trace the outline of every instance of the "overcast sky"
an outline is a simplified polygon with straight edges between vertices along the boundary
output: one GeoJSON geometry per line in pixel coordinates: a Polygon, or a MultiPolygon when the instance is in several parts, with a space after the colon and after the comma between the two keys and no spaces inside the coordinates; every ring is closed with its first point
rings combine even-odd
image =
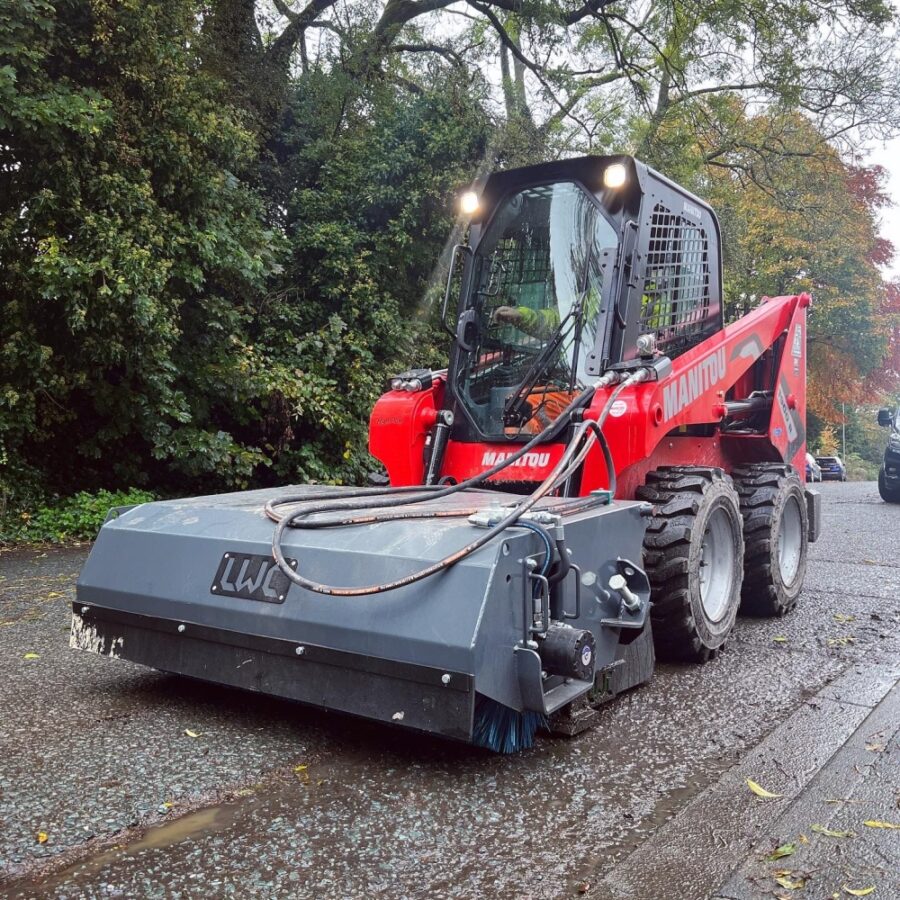
{"type": "MultiPolygon", "coordinates": [[[[883,236],[892,242],[896,248],[900,251],[900,138],[896,138],[885,145],[874,145],[868,162],[881,165],[888,171],[890,177],[886,187],[894,205],[883,211],[881,232],[883,236]]],[[[898,252],[889,271],[892,277],[900,277],[900,252],[898,252]]]]}

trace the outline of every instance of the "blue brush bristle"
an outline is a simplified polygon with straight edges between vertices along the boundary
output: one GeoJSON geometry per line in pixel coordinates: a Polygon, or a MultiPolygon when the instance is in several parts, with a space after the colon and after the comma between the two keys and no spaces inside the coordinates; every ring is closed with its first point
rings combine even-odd
{"type": "Polygon", "coordinates": [[[546,719],[542,714],[530,711],[519,712],[478,693],[476,697],[474,729],[472,743],[502,754],[514,753],[532,747],[536,731],[546,724],[546,719]]]}

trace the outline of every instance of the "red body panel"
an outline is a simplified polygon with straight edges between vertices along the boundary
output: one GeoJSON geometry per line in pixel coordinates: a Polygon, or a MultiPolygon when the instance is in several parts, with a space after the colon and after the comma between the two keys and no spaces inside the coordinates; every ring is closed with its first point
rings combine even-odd
{"type": "MultiPolygon", "coordinates": [[[[617,471],[617,497],[630,499],[649,471],[661,465],[716,465],[728,471],[742,462],[785,460],[805,478],[806,352],[806,310],[810,301],[807,295],[770,298],[748,314],[673,361],[671,374],[662,380],[624,389],[603,426],[617,471]],[[688,427],[716,424],[725,416],[724,401],[746,399],[757,379],[775,394],[767,435],[713,434],[707,437],[681,433],[688,427]]],[[[444,400],[444,383],[440,379],[430,391],[411,394],[393,390],[378,399],[370,421],[370,452],[385,464],[393,486],[421,484],[424,470],[423,453],[427,432],[444,400]]],[[[485,470],[518,445],[501,443],[466,443],[450,441],[441,471],[459,481],[485,470]]],[[[498,475],[502,481],[542,481],[559,458],[562,445],[546,445],[498,475]]],[[[609,480],[599,448],[593,449],[585,463],[580,493],[607,486],[609,480]]],[[[598,417],[613,388],[598,390],[585,417],[598,417]]]]}

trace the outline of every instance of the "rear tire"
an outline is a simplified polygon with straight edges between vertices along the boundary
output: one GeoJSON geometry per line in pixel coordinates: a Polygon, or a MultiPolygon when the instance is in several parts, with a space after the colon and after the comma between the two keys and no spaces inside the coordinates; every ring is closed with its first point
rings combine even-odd
{"type": "Polygon", "coordinates": [[[807,563],[808,537],[808,515],[803,485],[792,465],[762,463],[737,467],[732,474],[740,497],[744,528],[745,552],[741,612],[756,616],[783,617],[796,606],[804,581],[807,563]]]}
{"type": "Polygon", "coordinates": [[[878,490],[883,501],[890,503],[900,503],[900,489],[892,488],[887,484],[883,467],[879,470],[878,481],[878,490]]]}
{"type": "Polygon", "coordinates": [[[739,499],[729,476],[720,468],[675,466],[660,468],[648,474],[646,484],[638,489],[636,496],[653,504],[655,509],[644,540],[644,563],[651,584],[652,626],[657,655],[663,659],[704,662],[714,657],[726,642],[733,628],[739,605],[744,553],[739,499]]]}

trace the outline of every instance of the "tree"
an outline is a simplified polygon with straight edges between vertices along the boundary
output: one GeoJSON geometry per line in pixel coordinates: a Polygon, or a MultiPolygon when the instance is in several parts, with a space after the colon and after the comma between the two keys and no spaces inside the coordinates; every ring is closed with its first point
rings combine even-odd
{"type": "Polygon", "coordinates": [[[273,268],[277,237],[261,223],[259,202],[240,175],[257,150],[237,111],[222,102],[221,85],[201,71],[193,42],[197,8],[187,0],[85,4],[39,0],[17,0],[0,11],[0,45],[4,50],[0,89],[0,492],[21,492],[34,484],[46,489],[148,481],[162,473],[194,477],[214,472],[225,475],[224,483],[244,481],[264,457],[257,448],[242,445],[216,423],[215,409],[238,398],[228,387],[239,380],[239,362],[232,353],[234,331],[253,318],[261,287],[273,268]],[[221,392],[213,398],[204,388],[212,381],[221,392]]]}

